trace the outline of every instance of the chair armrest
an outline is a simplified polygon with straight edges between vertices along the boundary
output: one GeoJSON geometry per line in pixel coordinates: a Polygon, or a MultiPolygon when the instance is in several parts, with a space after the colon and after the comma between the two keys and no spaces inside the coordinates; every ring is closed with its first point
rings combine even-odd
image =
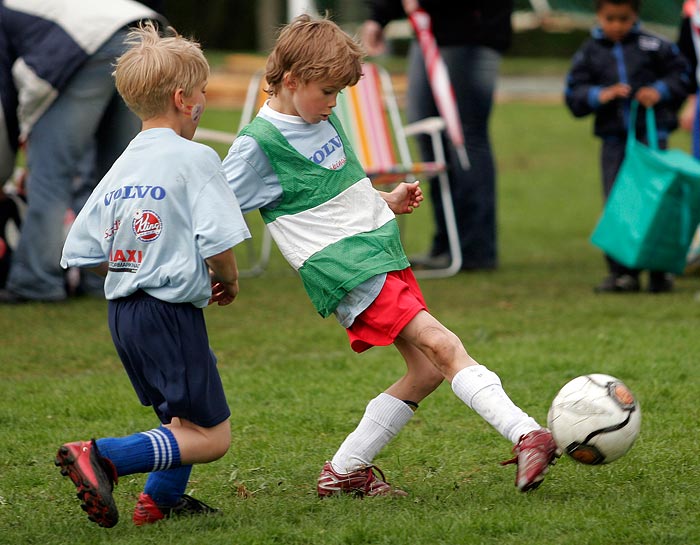
{"type": "Polygon", "coordinates": [[[441,132],[445,129],[445,121],[440,117],[435,116],[427,118],[408,124],[403,127],[404,133],[408,136],[414,136],[420,134],[433,134],[441,132]]]}

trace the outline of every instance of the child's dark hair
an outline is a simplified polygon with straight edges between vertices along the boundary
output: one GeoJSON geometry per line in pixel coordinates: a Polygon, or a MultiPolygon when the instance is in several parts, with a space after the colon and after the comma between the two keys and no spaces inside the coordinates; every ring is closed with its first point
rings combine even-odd
{"type": "Polygon", "coordinates": [[[641,0],[595,0],[595,12],[600,11],[604,5],[610,4],[615,5],[627,5],[631,7],[635,13],[639,13],[641,5],[641,0]]]}

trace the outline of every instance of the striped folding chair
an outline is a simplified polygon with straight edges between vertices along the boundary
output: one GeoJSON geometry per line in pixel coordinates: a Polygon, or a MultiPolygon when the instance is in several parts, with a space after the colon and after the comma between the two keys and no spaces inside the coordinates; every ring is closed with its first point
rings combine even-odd
{"type": "MultiPolygon", "coordinates": [[[[449,265],[440,269],[416,270],[415,275],[420,278],[435,278],[452,276],[460,270],[462,258],[458,237],[442,138],[445,125],[441,117],[432,117],[404,126],[389,74],[382,67],[366,62],[363,66],[363,76],[356,86],[347,88],[339,95],[335,111],[341,121],[353,148],[373,184],[381,186],[414,180],[418,177],[435,177],[441,192],[451,259],[449,265]],[[428,135],[431,141],[435,160],[431,162],[413,162],[407,137],[421,134],[428,135]]],[[[266,99],[263,73],[259,70],[250,81],[238,131],[250,122],[266,99]]],[[[250,276],[263,274],[269,262],[272,246],[270,232],[264,228],[260,250],[256,252],[248,244],[252,266],[241,271],[242,275],[250,276]]],[[[198,139],[230,143],[235,138],[235,134],[209,130],[199,127],[194,137],[198,139]]],[[[401,229],[407,229],[405,221],[401,229]]]]}
{"type": "MultiPolygon", "coordinates": [[[[211,129],[199,126],[196,131],[194,138],[199,141],[205,141],[221,143],[230,145],[242,128],[250,122],[269,96],[264,90],[265,86],[264,74],[263,70],[259,70],[254,73],[249,82],[238,128],[236,133],[211,129]]],[[[263,227],[260,249],[256,250],[254,241],[250,239],[245,242],[247,253],[247,260],[248,266],[239,270],[239,275],[243,277],[260,276],[265,270],[269,262],[272,248],[272,241],[268,230],[263,227]]]]}
{"type": "MultiPolygon", "coordinates": [[[[435,178],[440,188],[451,257],[451,261],[445,268],[415,271],[416,277],[429,278],[452,276],[460,270],[462,261],[461,248],[459,242],[442,137],[445,125],[441,117],[428,118],[409,125],[403,125],[390,76],[386,70],[374,64],[364,63],[363,68],[363,77],[357,85],[346,89],[339,95],[335,111],[341,121],[355,152],[374,185],[392,184],[404,181],[411,181],[419,177],[435,178]],[[417,162],[412,159],[407,137],[421,134],[429,135],[433,150],[434,162],[417,162]]],[[[406,222],[402,222],[402,230],[407,230],[406,222]]]]}

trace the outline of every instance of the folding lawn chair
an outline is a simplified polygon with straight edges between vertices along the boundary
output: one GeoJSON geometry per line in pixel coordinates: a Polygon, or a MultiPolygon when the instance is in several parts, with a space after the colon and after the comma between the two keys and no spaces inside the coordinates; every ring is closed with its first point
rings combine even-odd
{"type": "MultiPolygon", "coordinates": [[[[338,103],[335,109],[351,142],[352,147],[374,185],[382,185],[414,180],[418,177],[436,177],[442,198],[451,262],[444,268],[425,270],[415,270],[416,276],[422,278],[435,278],[452,276],[460,270],[462,262],[461,248],[459,242],[444,149],[441,136],[446,126],[441,117],[431,117],[403,126],[401,117],[390,76],[386,70],[372,63],[364,63],[363,76],[356,86],[345,89],[338,97],[338,103]],[[417,162],[412,159],[407,136],[429,135],[433,151],[434,162],[417,162]]],[[[402,225],[402,231],[407,230],[405,221],[402,225]]]]}
{"type": "MultiPolygon", "coordinates": [[[[352,147],[374,185],[390,185],[405,181],[412,181],[418,177],[436,177],[441,191],[450,252],[452,259],[447,267],[436,269],[414,271],[418,278],[435,278],[452,276],[460,270],[462,259],[443,145],[441,136],[446,124],[440,117],[432,117],[404,126],[388,72],[375,64],[365,63],[363,67],[363,76],[356,86],[347,88],[339,95],[335,111],[342,123],[352,147]],[[435,160],[431,162],[416,162],[412,159],[407,136],[428,135],[431,141],[435,160]]],[[[264,86],[263,71],[257,71],[251,79],[240,121],[239,130],[250,122],[267,97],[263,90],[264,86]]],[[[266,228],[263,233],[261,247],[250,268],[240,272],[247,275],[258,275],[263,273],[269,261],[272,246],[269,232],[266,228]]],[[[195,137],[206,140],[231,142],[235,135],[199,128],[195,137]]]]}
{"type": "MultiPolygon", "coordinates": [[[[237,133],[234,133],[201,127],[197,128],[194,138],[199,141],[206,141],[226,144],[230,145],[242,128],[250,122],[268,97],[268,94],[264,91],[265,85],[263,70],[258,70],[253,75],[249,83],[237,133]]],[[[263,274],[268,265],[272,247],[272,241],[269,232],[265,227],[263,231],[260,250],[256,252],[254,240],[250,239],[246,241],[249,267],[239,270],[239,275],[244,277],[257,276],[263,274]]]]}

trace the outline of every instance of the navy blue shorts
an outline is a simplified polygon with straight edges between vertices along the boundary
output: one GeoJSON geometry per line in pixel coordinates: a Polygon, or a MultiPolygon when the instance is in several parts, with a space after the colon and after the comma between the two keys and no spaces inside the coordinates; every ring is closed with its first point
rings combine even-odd
{"type": "Polygon", "coordinates": [[[128,297],[109,301],[108,310],[108,322],[115,347],[141,403],[146,406],[152,406],[162,423],[169,423],[173,417],[183,418],[203,427],[212,427],[224,421],[231,415],[216,364],[216,358],[209,345],[203,310],[188,303],[177,304],[164,302],[149,295],[141,290],[128,297]]]}

